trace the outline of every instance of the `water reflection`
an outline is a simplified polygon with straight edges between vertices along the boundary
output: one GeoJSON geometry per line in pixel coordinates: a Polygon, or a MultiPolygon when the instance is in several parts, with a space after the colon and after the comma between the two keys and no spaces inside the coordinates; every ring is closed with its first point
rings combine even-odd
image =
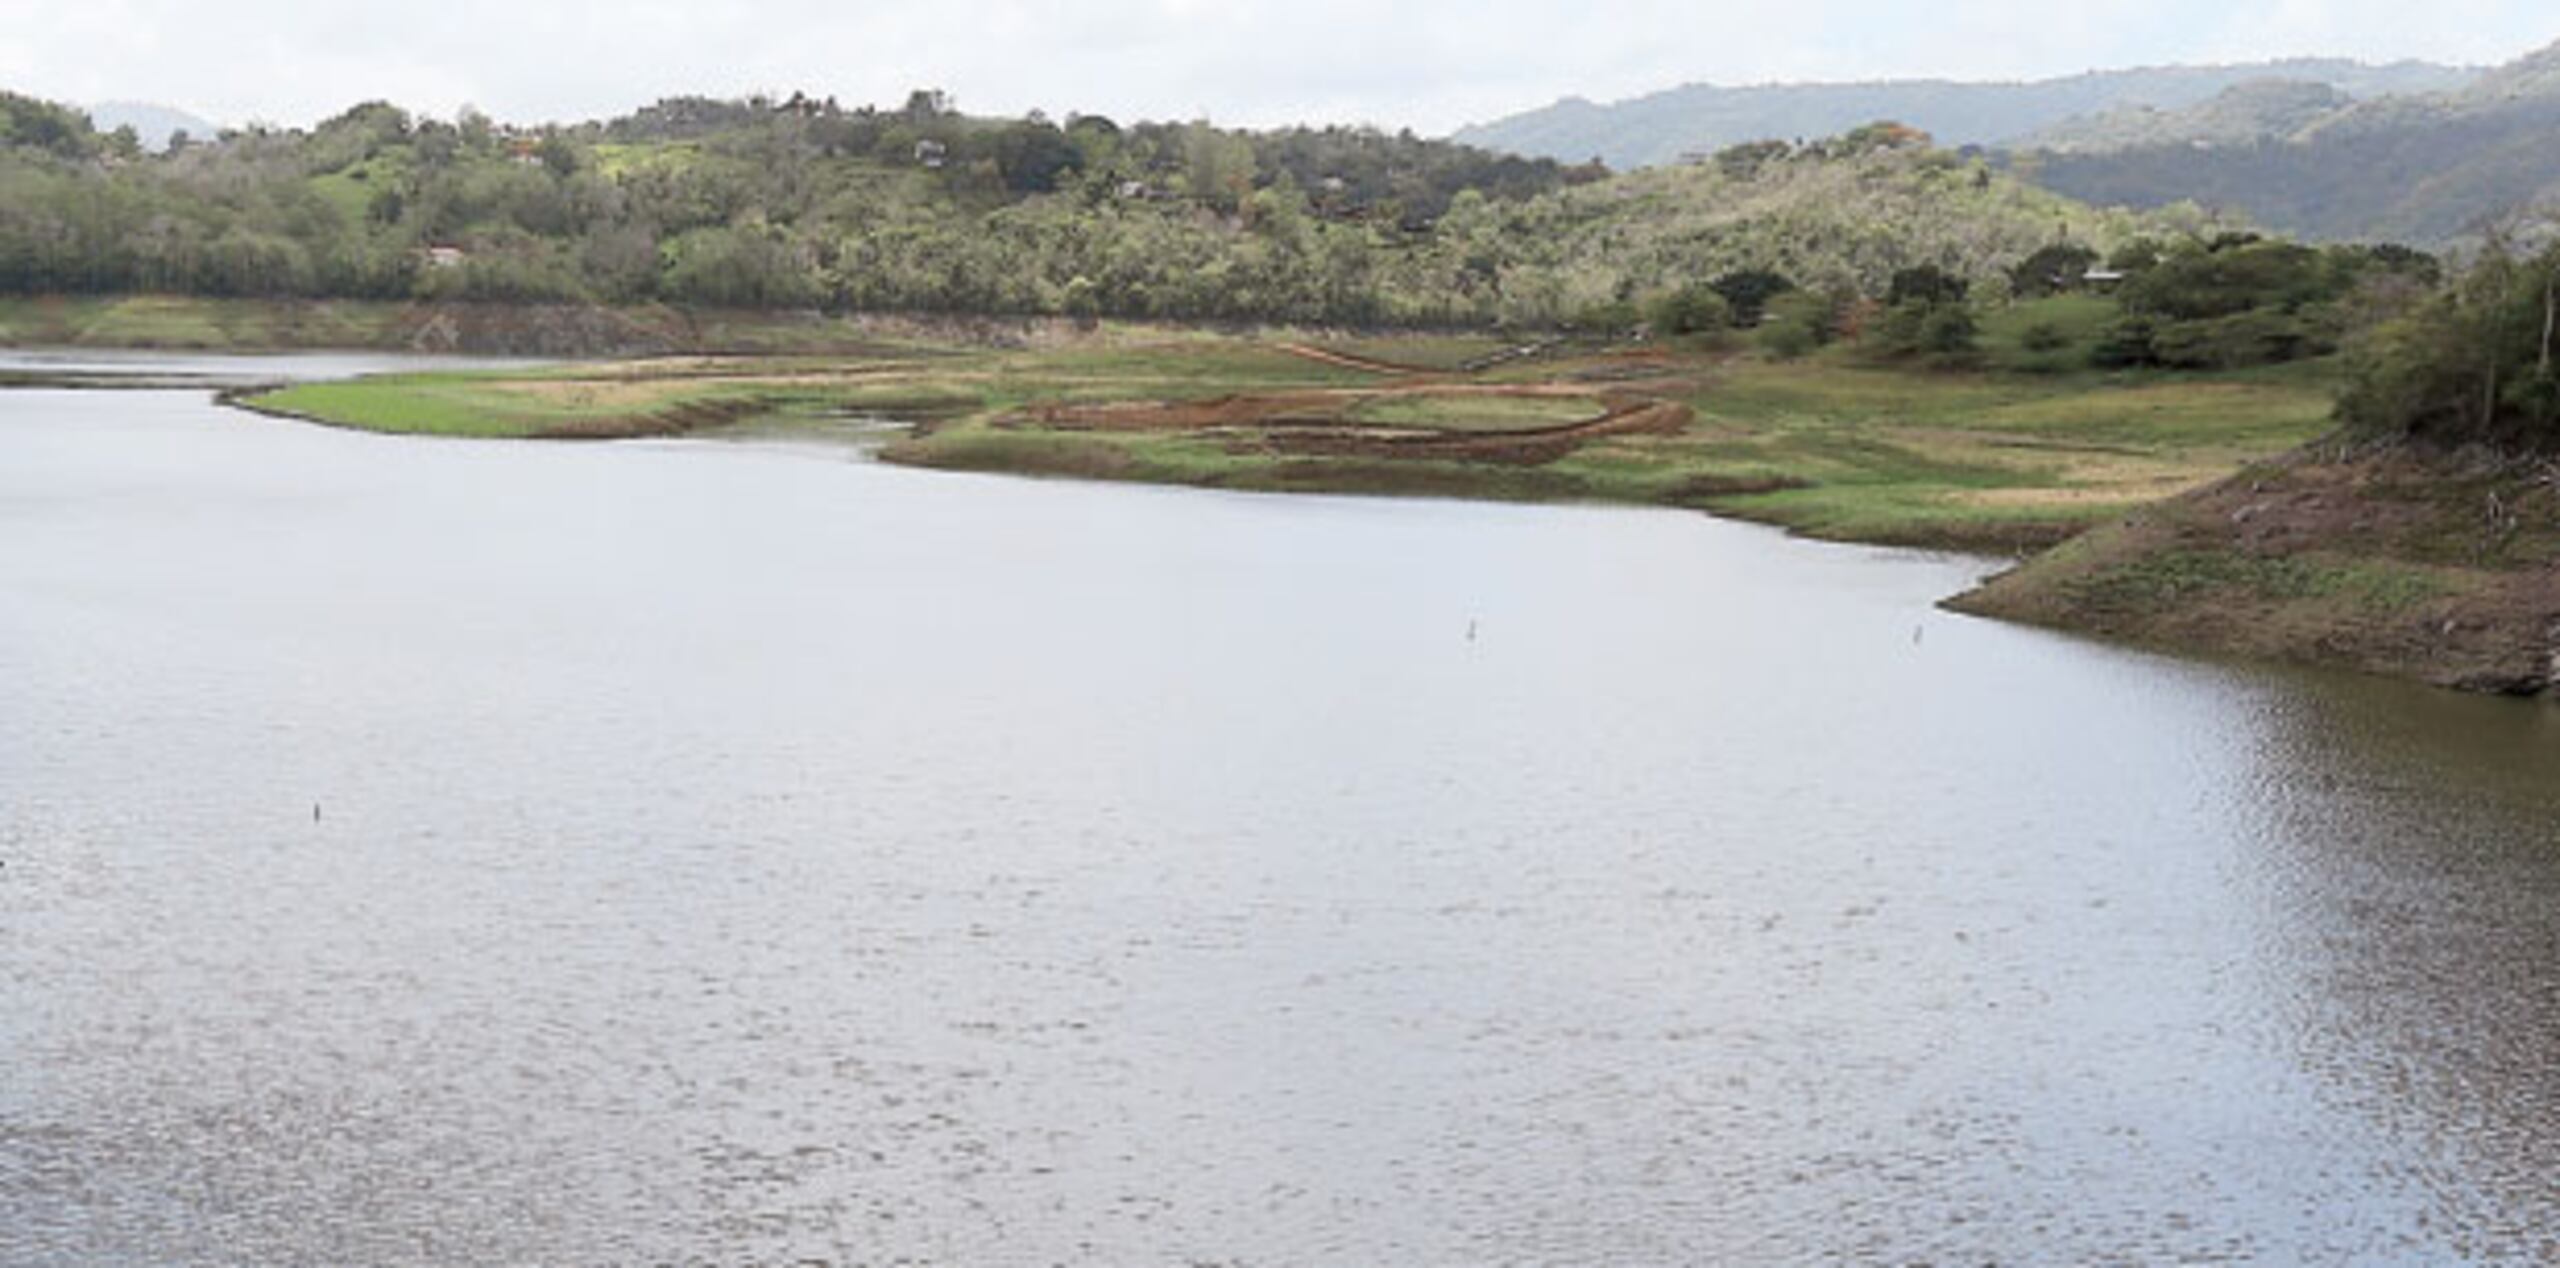
{"type": "Polygon", "coordinates": [[[2560,800],[2560,709],[2470,698],[2358,679],[2302,674],[2261,695],[2269,736],[2262,756],[2264,872],[2253,878],[2274,936],[2263,963],[2281,977],[2300,1058],[2328,1100],[2375,1124],[2394,1141],[2396,1180],[2423,1196],[2426,1217],[2463,1254],[2504,1262],[2560,1260],[2560,1062],[2560,800]]]}

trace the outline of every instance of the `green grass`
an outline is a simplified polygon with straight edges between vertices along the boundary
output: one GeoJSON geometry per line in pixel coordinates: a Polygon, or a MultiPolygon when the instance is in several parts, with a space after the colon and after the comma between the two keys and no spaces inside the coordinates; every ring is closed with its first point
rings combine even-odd
{"type": "Polygon", "coordinates": [[[362,168],[351,168],[344,171],[311,177],[308,182],[313,191],[334,209],[345,222],[352,225],[363,223],[376,192],[369,173],[361,180],[354,174],[362,168]]]}
{"type": "Polygon", "coordinates": [[[349,381],[297,385],[262,395],[253,402],[260,408],[338,425],[388,432],[460,436],[509,437],[537,435],[577,418],[576,411],[563,408],[543,409],[520,393],[507,392],[486,377],[460,374],[375,376],[349,381]]]}
{"type": "MultiPolygon", "coordinates": [[[[1834,538],[2002,549],[2036,546],[2299,445],[2329,429],[2327,392],[2316,368],[2234,375],[1945,373],[1876,367],[1841,351],[1780,363],[1703,348],[1666,349],[1660,388],[1696,412],[1681,432],[1607,436],[1546,462],[1303,452],[1279,432],[1051,432],[1029,423],[1039,405],[1194,401],[1243,394],[1377,389],[1375,396],[1292,399],[1284,412],[1341,410],[1350,421],[1458,436],[1584,421],[1604,412],[1599,395],[1397,395],[1398,378],[1314,361],[1262,339],[1163,328],[1107,326],[1086,338],[1016,347],[902,342],[851,358],[810,353],[550,368],[511,374],[411,375],[293,388],[261,400],[258,406],[355,427],[455,435],[639,434],[766,411],[790,415],[849,410],[939,421],[927,434],[889,446],[888,458],[922,465],[1218,486],[1626,502],[1708,508],[1834,538]]],[[[1615,350],[1589,347],[1541,358],[1532,381],[1565,383],[1622,365],[1615,350]]],[[[1380,360],[1407,361],[1395,339],[1363,341],[1380,360]]],[[[1438,337],[1421,337],[1425,356],[1452,350],[1438,337]]]]}
{"type": "Polygon", "coordinates": [[[261,411],[382,432],[480,437],[597,436],[652,434],[769,412],[784,416],[851,413],[917,419],[958,416],[980,409],[985,397],[961,384],[929,382],[896,375],[869,377],[846,363],[747,360],[703,365],[636,363],[556,366],[528,370],[377,375],[345,381],[295,385],[259,395],[246,403],[261,411]]]}
{"type": "Polygon", "coordinates": [[[1799,361],[1736,360],[1723,366],[1706,388],[1688,397],[1712,441],[1694,452],[1657,454],[1658,461],[1709,489],[1756,477],[1792,486],[1771,491],[1681,499],[1820,536],[1862,540],[2016,548],[2047,542],[2324,434],[2332,426],[2324,367],[2229,375],[1949,372],[1880,368],[1837,350],[1799,361]]]}
{"type": "Polygon", "coordinates": [[[2096,295],[2067,295],[2016,303],[1987,314],[1981,319],[1978,340],[1987,366],[2012,373],[2064,373],[2090,369],[2090,353],[2123,315],[2113,300],[2096,295]]]}

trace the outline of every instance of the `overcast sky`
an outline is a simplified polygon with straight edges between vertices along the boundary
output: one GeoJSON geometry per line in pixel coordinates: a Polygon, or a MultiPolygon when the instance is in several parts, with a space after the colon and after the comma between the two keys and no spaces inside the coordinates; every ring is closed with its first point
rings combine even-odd
{"type": "Polygon", "coordinates": [[[1510,0],[1079,0],[451,0],[406,4],[288,0],[0,0],[0,87],[76,102],[143,100],[179,106],[219,122],[309,123],[362,99],[381,98],[443,117],[467,102],[502,120],[528,122],[609,116],[667,94],[806,90],[855,102],[895,103],[913,86],[941,86],[972,114],[1099,112],[1125,118],[1210,118],[1223,123],[1367,122],[1435,134],[1575,94],[1608,101],[1684,83],[1929,76],[1967,79],[2044,77],[2102,67],[2314,55],[2500,62],[2560,38],[2560,9],[2547,0],[1904,0],[1585,0],[1557,5],[1510,0]]]}

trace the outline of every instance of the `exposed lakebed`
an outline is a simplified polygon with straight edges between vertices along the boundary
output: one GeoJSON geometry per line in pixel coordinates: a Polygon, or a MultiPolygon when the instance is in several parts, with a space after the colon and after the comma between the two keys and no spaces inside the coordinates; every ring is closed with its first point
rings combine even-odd
{"type": "Polygon", "coordinates": [[[202,392],[0,392],[0,1260],[27,1261],[1645,1262],[2529,1259],[2560,1255],[2560,715],[2351,677],[2183,662],[1935,612],[1979,562],[1828,545],[1676,512],[1256,496],[939,475],[717,439],[557,445],[373,437],[219,411],[202,392]]]}

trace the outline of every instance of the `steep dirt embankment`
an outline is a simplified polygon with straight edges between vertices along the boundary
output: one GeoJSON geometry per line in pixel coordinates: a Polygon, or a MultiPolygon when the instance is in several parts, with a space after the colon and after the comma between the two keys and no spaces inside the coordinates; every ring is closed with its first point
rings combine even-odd
{"type": "Polygon", "coordinates": [[[2218,651],[2356,668],[2471,690],[2533,696],[2560,686],[2560,463],[2548,458],[2403,446],[2358,449],[2324,444],[2096,529],[1949,602],[1958,611],[2114,636],[2186,650],[2218,651]]]}

